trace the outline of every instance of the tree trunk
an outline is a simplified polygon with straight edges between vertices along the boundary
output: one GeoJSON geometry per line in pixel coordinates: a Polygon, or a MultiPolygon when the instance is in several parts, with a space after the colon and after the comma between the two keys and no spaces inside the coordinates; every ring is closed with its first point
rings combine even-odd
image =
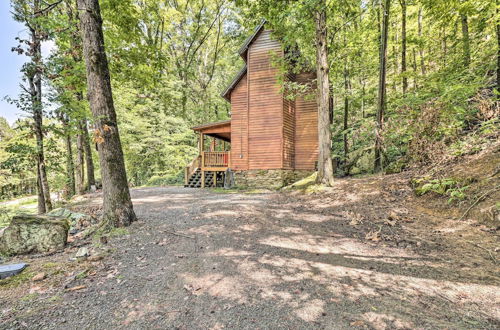
{"type": "Polygon", "coordinates": [[[66,192],[65,197],[68,199],[75,195],[76,192],[75,187],[75,172],[74,167],[72,147],[70,130],[68,121],[62,113],[60,119],[62,123],[64,131],[64,137],[66,149],[66,176],[67,174],[66,183],[66,192]]]}
{"type": "MultiPolygon", "coordinates": [[[[348,57],[346,57],[344,61],[344,73],[343,71],[344,79],[344,102],[343,125],[343,138],[344,160],[343,165],[344,163],[344,171],[347,167],[348,159],[348,135],[347,131],[348,127],[349,105],[349,84],[350,86],[349,78],[348,57]]],[[[347,40],[344,32],[344,46],[347,50],[347,40]]],[[[349,173],[344,173],[347,174],[349,173]]]]}
{"type": "Polygon", "coordinates": [[[76,179],[76,192],[80,195],[85,194],[84,173],[84,156],[83,137],[81,133],[81,127],[79,122],[78,124],[78,132],[76,140],[77,151],[76,166],[75,164],[76,170],[75,169],[76,179]]]}
{"type": "Polygon", "coordinates": [[[418,27],[419,47],[419,54],[420,58],[422,75],[426,76],[426,71],[424,55],[424,48],[422,44],[423,43],[422,39],[423,35],[423,11],[422,7],[420,7],[418,13],[418,27]]]}
{"type": "Polygon", "coordinates": [[[87,174],[87,183],[88,189],[92,189],[96,185],[95,180],[95,171],[94,167],[91,147],[89,134],[87,126],[87,120],[82,120],[81,125],[81,130],[83,138],[83,143],[85,154],[85,159],[87,174]]]}
{"type": "Polygon", "coordinates": [[[329,108],[329,93],[330,89],[328,72],[329,74],[327,39],[326,10],[326,0],[320,0],[318,5],[319,7],[315,13],[316,41],[317,69],[317,79],[318,89],[317,93],[318,115],[318,131],[319,147],[318,170],[317,182],[328,186],[332,186],[334,182],[333,171],[333,165],[331,155],[331,138],[329,108]]]}
{"type": "Polygon", "coordinates": [[[469,30],[468,23],[468,19],[467,15],[463,14],[460,15],[461,19],[462,35],[463,57],[463,63],[465,68],[469,67],[471,61],[470,44],[469,30]]]}
{"type": "Polygon", "coordinates": [[[407,67],[407,22],[406,24],[407,16],[407,7],[406,0],[400,0],[402,11],[402,21],[401,26],[402,30],[401,35],[402,33],[402,40],[401,63],[402,85],[404,96],[407,92],[408,88],[408,79],[406,75],[407,67]]]}
{"type": "Polygon", "coordinates": [[[380,50],[379,86],[377,108],[377,121],[376,126],[375,149],[374,171],[379,172],[382,168],[382,161],[381,157],[382,147],[382,132],[384,116],[386,105],[386,78],[387,56],[387,49],[388,31],[390,8],[390,0],[385,0],[382,9],[383,19],[383,23],[380,41],[381,45],[380,50]]]}
{"type": "Polygon", "coordinates": [[[366,119],[365,108],[365,103],[366,85],[366,80],[364,76],[363,75],[360,82],[362,87],[361,92],[361,110],[363,120],[365,117],[366,119]]]}
{"type": "Polygon", "coordinates": [[[44,196],[43,191],[43,187],[41,183],[40,168],[38,160],[37,163],[37,197],[38,195],[37,202],[37,206],[38,214],[42,214],[46,213],[46,208],[44,196]]]}
{"type": "Polygon", "coordinates": [[[103,222],[105,226],[120,227],[129,225],[136,219],[130,195],[117,122],[113,101],[108,64],[104,46],[104,39],[102,29],[102,20],[98,0],[78,0],[78,7],[81,12],[81,27],[84,55],[86,64],[88,93],[89,100],[95,123],[103,187],[103,222]]]}
{"type": "MultiPolygon", "coordinates": [[[[37,24],[30,27],[31,40],[30,47],[33,67],[29,70],[28,77],[30,88],[35,134],[36,138],[36,155],[38,168],[39,184],[39,189],[42,192],[45,206],[44,212],[40,212],[43,208],[39,207],[39,213],[43,213],[52,210],[52,206],[49,186],[46,171],[43,140],[43,115],[42,92],[42,66],[41,39],[37,24]]],[[[33,12],[36,13],[40,11],[40,0],[35,0],[33,3],[33,12]]]]}

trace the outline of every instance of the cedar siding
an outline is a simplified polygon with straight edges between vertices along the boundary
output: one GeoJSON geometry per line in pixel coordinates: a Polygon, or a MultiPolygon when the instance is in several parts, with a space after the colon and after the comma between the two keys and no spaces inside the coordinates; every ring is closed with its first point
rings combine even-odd
{"type": "Polygon", "coordinates": [[[280,92],[280,86],[277,80],[278,74],[278,69],[272,66],[272,56],[280,56],[282,52],[280,43],[272,39],[270,31],[263,30],[249,47],[248,54],[249,112],[249,169],[277,169],[282,168],[282,155],[281,151],[282,145],[282,96],[280,92]]]}
{"type": "MultiPolygon", "coordinates": [[[[311,100],[298,97],[294,100],[290,100],[283,94],[278,80],[280,72],[273,64],[273,58],[277,56],[283,56],[283,50],[280,43],[272,38],[270,31],[260,27],[248,42],[241,53],[247,64],[221,96],[231,102],[231,167],[235,170],[265,170],[269,169],[306,170],[314,170],[318,154],[317,109],[315,99],[311,100]]],[[[315,75],[310,73],[297,74],[299,75],[288,74],[284,77],[286,81],[295,81],[303,83],[308,83],[315,79],[315,75]]]]}
{"type": "Polygon", "coordinates": [[[248,118],[247,103],[248,99],[247,88],[247,75],[245,74],[238,83],[231,94],[231,158],[232,156],[231,163],[234,170],[248,170],[248,118]]]}

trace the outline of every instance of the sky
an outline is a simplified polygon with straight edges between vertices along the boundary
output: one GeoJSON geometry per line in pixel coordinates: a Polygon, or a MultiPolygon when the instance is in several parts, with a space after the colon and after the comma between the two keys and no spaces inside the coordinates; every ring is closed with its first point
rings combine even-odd
{"type": "MultiPolygon", "coordinates": [[[[13,20],[10,11],[10,0],[0,0],[0,116],[6,118],[10,124],[14,123],[16,119],[24,115],[13,105],[4,100],[5,95],[14,98],[19,95],[20,89],[19,84],[22,82],[20,70],[27,58],[26,56],[11,52],[11,48],[17,45],[15,38],[19,36],[21,37],[26,36],[26,28],[21,24],[13,20]]],[[[46,43],[42,45],[42,54],[47,55],[50,51],[52,47],[53,43],[46,43]]]]}

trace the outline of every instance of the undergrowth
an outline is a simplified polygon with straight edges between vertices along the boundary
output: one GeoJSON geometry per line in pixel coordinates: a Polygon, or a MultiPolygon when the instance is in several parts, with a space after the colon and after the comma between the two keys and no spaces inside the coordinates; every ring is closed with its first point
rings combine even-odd
{"type": "Polygon", "coordinates": [[[467,191],[470,187],[470,184],[474,182],[474,179],[470,178],[463,179],[453,178],[431,179],[427,177],[422,178],[412,179],[412,184],[415,192],[418,196],[422,196],[432,192],[439,195],[448,197],[448,203],[458,202],[467,199],[467,191]]]}

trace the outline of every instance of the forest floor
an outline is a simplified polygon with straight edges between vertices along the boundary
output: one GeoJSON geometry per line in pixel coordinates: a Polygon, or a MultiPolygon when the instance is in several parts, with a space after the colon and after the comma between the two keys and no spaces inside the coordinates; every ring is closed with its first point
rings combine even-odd
{"type": "MultiPolygon", "coordinates": [[[[500,327],[500,281],[496,264],[498,236],[494,232],[482,230],[470,220],[460,221],[423,212],[414,197],[405,174],[336,180],[335,188],[316,194],[266,192],[258,194],[222,193],[206,190],[175,187],[132,189],[133,202],[139,220],[128,229],[115,231],[105,240],[77,239],[64,251],[53,255],[24,257],[12,260],[26,261],[31,265],[20,275],[0,282],[0,328],[75,328],[282,329],[336,329],[357,327],[378,329],[447,328],[493,329],[500,327]],[[80,246],[86,246],[93,256],[84,261],[75,261],[74,256],[80,246]],[[47,277],[39,282],[31,278],[42,271],[47,277]]],[[[75,208],[92,213],[100,212],[101,194],[90,195],[75,208]]]]}

